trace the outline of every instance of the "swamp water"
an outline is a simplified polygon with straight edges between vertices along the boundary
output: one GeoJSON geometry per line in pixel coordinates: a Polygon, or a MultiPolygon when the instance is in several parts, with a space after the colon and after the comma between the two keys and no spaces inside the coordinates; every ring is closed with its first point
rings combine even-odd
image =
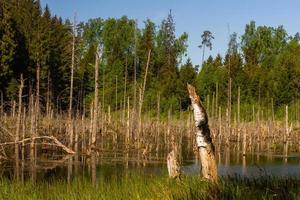
{"type": "MultiPolygon", "coordinates": [[[[101,180],[114,180],[127,174],[134,173],[141,175],[154,176],[167,176],[166,156],[167,152],[150,153],[146,156],[133,150],[124,152],[124,149],[106,149],[87,156],[82,154],[68,155],[59,154],[55,152],[50,153],[41,151],[37,153],[35,158],[26,158],[18,160],[14,160],[2,162],[0,168],[0,176],[13,180],[17,178],[19,180],[28,180],[50,182],[61,180],[65,180],[69,181],[80,178],[87,178],[94,182],[101,178],[101,180]]],[[[218,172],[220,177],[233,176],[253,178],[267,175],[279,177],[300,177],[300,155],[297,153],[291,154],[287,159],[280,155],[270,154],[266,155],[262,154],[248,154],[244,157],[241,152],[225,151],[216,152],[216,157],[218,165],[218,172]]],[[[192,152],[187,152],[183,151],[181,161],[182,170],[184,175],[193,175],[197,176],[199,173],[199,164],[198,160],[192,152]]]]}

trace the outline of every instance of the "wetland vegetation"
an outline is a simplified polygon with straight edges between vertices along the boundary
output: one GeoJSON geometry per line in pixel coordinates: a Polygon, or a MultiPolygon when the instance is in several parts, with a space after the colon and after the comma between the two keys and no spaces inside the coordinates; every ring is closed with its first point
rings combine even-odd
{"type": "Polygon", "coordinates": [[[201,67],[192,64],[191,59],[184,59],[187,48],[188,33],[175,34],[175,23],[171,11],[159,25],[147,19],[142,27],[136,20],[127,17],[102,19],[98,18],[82,22],[66,19],[51,15],[49,7],[41,8],[39,1],[23,0],[0,0],[0,164],[0,199],[300,199],[300,105],[299,34],[289,35],[283,27],[257,26],[253,20],[246,26],[240,42],[236,33],[230,34],[227,52],[224,57],[220,55],[204,59],[205,50],[212,48],[214,37],[212,32],[204,31],[199,42],[203,51],[203,61],[201,67]],[[194,118],[186,83],[194,84],[207,114],[219,179],[218,183],[212,183],[200,177],[200,163],[194,118]],[[175,147],[182,172],[180,178],[174,180],[167,177],[167,156],[175,147]]]}

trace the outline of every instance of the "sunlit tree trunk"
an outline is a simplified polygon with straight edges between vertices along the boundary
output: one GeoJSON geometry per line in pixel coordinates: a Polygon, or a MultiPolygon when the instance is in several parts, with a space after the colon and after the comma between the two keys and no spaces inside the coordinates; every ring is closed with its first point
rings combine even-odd
{"type": "Polygon", "coordinates": [[[99,94],[98,87],[98,83],[99,67],[98,69],[99,61],[99,48],[98,46],[95,55],[95,84],[94,97],[93,120],[92,129],[91,144],[91,148],[95,147],[96,141],[97,126],[98,112],[98,92],[99,94]]]}
{"type": "Polygon", "coordinates": [[[208,124],[208,118],[205,110],[198,95],[197,95],[194,87],[188,84],[187,86],[193,109],[196,129],[196,143],[197,145],[200,158],[201,166],[201,171],[204,178],[214,182],[218,181],[217,180],[217,169],[215,157],[214,152],[215,154],[214,147],[210,134],[210,130],[208,124]]]}
{"type": "Polygon", "coordinates": [[[168,173],[170,178],[180,178],[181,172],[181,170],[179,162],[179,154],[178,147],[176,143],[174,133],[171,138],[172,147],[172,151],[167,155],[167,163],[168,173]]]}
{"type": "Polygon", "coordinates": [[[150,62],[151,53],[151,49],[149,49],[148,54],[147,62],[145,70],[143,85],[143,87],[140,94],[139,110],[138,114],[139,118],[139,131],[138,129],[139,135],[141,131],[141,127],[142,123],[141,120],[142,106],[143,108],[144,95],[146,87],[146,83],[148,71],[149,66],[150,62]]]}
{"type": "Polygon", "coordinates": [[[71,70],[70,87],[69,107],[68,113],[69,127],[69,147],[72,147],[73,143],[73,126],[72,115],[72,111],[73,93],[73,85],[74,73],[75,55],[75,28],[76,24],[75,19],[75,15],[74,18],[73,30],[72,45],[72,51],[71,70]]]}

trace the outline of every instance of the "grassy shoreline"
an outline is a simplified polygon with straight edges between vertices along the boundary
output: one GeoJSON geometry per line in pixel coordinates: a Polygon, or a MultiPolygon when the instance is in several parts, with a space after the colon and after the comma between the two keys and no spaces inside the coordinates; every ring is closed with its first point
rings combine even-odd
{"type": "Polygon", "coordinates": [[[33,183],[29,181],[24,183],[5,179],[0,179],[0,199],[45,199],[43,200],[69,199],[157,199],[163,200],[168,199],[256,199],[300,199],[300,177],[288,178],[281,178],[268,176],[257,178],[251,178],[231,177],[221,178],[218,185],[209,184],[195,176],[191,176],[183,177],[182,180],[171,180],[166,177],[158,176],[145,176],[130,174],[123,177],[114,177],[108,181],[103,178],[98,179],[95,186],[86,178],[72,180],[69,184],[65,180],[58,181],[33,183]]]}

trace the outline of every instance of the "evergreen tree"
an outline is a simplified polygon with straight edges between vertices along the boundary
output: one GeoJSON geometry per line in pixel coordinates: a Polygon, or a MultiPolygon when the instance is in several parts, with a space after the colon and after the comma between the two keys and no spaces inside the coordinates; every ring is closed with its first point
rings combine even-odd
{"type": "Polygon", "coordinates": [[[187,83],[194,85],[196,85],[196,80],[197,74],[193,65],[190,58],[188,58],[185,64],[180,68],[179,75],[179,82],[177,92],[180,99],[181,107],[183,109],[187,109],[188,106],[190,102],[188,95],[187,96],[186,91],[187,83]]]}
{"type": "Polygon", "coordinates": [[[12,18],[11,8],[9,7],[9,3],[6,1],[1,0],[4,2],[1,2],[0,7],[0,89],[3,93],[6,90],[7,95],[11,96],[12,95],[16,92],[17,86],[13,74],[12,66],[15,58],[17,43],[16,45],[15,37],[14,22],[12,18]]]}
{"type": "Polygon", "coordinates": [[[205,47],[208,47],[211,51],[212,47],[212,43],[211,40],[215,38],[214,37],[210,31],[208,30],[206,30],[206,32],[205,30],[201,36],[202,40],[201,45],[198,45],[200,46],[198,47],[203,49],[202,60],[202,64],[204,60],[205,51],[205,47]]]}

